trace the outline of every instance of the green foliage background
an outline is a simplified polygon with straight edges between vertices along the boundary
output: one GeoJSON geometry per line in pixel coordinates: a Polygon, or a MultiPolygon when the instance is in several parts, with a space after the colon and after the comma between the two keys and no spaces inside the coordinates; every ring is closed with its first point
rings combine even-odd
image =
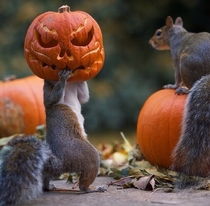
{"type": "Polygon", "coordinates": [[[14,74],[18,77],[24,77],[32,74],[24,58],[23,51],[23,45],[24,39],[27,29],[34,18],[41,13],[48,11],[56,11],[61,5],[66,4],[70,6],[72,10],[82,10],[88,13],[96,19],[100,26],[103,34],[106,57],[104,66],[100,73],[93,79],[88,81],[91,97],[89,102],[84,107],[85,125],[88,132],[92,132],[114,130],[136,129],[137,118],[140,110],[146,99],[154,92],[160,89],[164,84],[173,83],[173,68],[169,51],[159,52],[154,50],[148,43],[149,38],[151,37],[156,29],[164,25],[166,16],[170,15],[174,18],[180,15],[183,19],[185,28],[191,32],[210,31],[210,2],[203,0],[196,0],[192,1],[188,0],[125,0],[68,0],[64,1],[58,0],[10,0],[6,1],[0,0],[0,78],[2,79],[6,76],[14,74]]]}

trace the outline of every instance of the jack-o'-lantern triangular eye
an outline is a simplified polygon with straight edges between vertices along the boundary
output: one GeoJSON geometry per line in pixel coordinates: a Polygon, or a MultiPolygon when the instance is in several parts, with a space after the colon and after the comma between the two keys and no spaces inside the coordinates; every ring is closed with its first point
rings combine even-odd
{"type": "Polygon", "coordinates": [[[76,46],[85,46],[89,45],[89,44],[92,40],[93,39],[94,29],[92,28],[88,33],[87,38],[84,39],[80,37],[76,37],[71,40],[71,43],[76,46]]]}
{"type": "Polygon", "coordinates": [[[96,76],[103,67],[105,54],[104,55],[103,37],[99,25],[88,13],[81,11],[71,11],[69,5],[64,5],[58,8],[58,12],[49,11],[41,14],[35,18],[29,27],[25,37],[24,46],[24,54],[27,62],[33,73],[43,79],[54,81],[59,81],[59,71],[66,69],[74,70],[73,75],[68,80],[68,82],[79,81],[86,81],[96,76]]]}
{"type": "Polygon", "coordinates": [[[44,42],[41,37],[41,35],[35,28],[34,32],[35,30],[35,35],[37,39],[37,40],[39,43],[41,47],[45,48],[49,48],[57,46],[58,42],[57,40],[51,38],[49,41],[50,42],[44,42]]]}

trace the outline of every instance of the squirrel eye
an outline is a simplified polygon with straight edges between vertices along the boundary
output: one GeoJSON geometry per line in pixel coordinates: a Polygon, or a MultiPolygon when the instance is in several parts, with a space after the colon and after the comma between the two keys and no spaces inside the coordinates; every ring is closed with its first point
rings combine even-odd
{"type": "Polygon", "coordinates": [[[162,33],[160,30],[156,32],[156,36],[158,36],[159,37],[162,33]]]}

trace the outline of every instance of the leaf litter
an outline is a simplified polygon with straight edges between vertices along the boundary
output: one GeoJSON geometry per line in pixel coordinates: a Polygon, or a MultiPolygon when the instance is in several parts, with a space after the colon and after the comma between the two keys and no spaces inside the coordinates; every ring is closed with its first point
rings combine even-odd
{"type": "Polygon", "coordinates": [[[192,182],[199,181],[199,185],[192,187],[192,189],[201,190],[210,190],[210,179],[198,177],[191,177],[184,175],[180,175],[179,173],[157,166],[151,165],[143,156],[139,148],[138,144],[131,146],[131,145],[123,133],[121,131],[121,135],[124,141],[124,144],[115,144],[117,143],[109,144],[102,144],[98,146],[98,150],[100,155],[101,163],[99,173],[100,176],[107,175],[111,176],[116,180],[107,183],[108,186],[116,186],[120,189],[137,188],[135,189],[150,191],[162,190],[165,192],[171,192],[174,190],[175,182],[180,182],[184,181],[192,182]]]}
{"type": "MultiPolygon", "coordinates": [[[[107,183],[108,186],[116,186],[120,189],[137,188],[135,189],[150,191],[162,190],[166,192],[171,192],[174,190],[175,180],[179,185],[181,181],[186,181],[190,183],[196,181],[200,183],[200,184],[193,187],[193,189],[198,190],[210,190],[210,178],[205,178],[188,176],[157,166],[152,165],[145,159],[140,150],[138,144],[132,146],[123,133],[124,132],[120,132],[121,135],[124,142],[123,144],[114,143],[106,144],[102,144],[98,145],[98,149],[100,156],[100,166],[98,174],[100,176],[111,176],[116,180],[107,183]]],[[[67,177],[67,182],[77,183],[79,175],[75,173],[70,174],[64,173],[66,174],[61,175],[59,179],[66,179],[67,177]]],[[[46,131],[44,125],[37,126],[37,131],[34,135],[41,140],[45,140],[46,131]]],[[[19,136],[25,136],[22,134],[16,134],[8,137],[4,137],[0,139],[0,149],[10,141],[10,140],[19,136]]]]}

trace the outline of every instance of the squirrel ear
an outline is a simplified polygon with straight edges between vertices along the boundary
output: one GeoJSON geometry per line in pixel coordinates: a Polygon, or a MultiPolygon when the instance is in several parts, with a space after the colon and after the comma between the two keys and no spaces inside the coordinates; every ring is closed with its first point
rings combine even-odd
{"type": "Polygon", "coordinates": [[[183,26],[183,22],[181,17],[177,17],[175,21],[175,25],[182,26],[183,26]]]}
{"type": "Polygon", "coordinates": [[[170,28],[173,26],[173,20],[171,16],[168,16],[166,19],[166,25],[169,29],[170,28]]]}

